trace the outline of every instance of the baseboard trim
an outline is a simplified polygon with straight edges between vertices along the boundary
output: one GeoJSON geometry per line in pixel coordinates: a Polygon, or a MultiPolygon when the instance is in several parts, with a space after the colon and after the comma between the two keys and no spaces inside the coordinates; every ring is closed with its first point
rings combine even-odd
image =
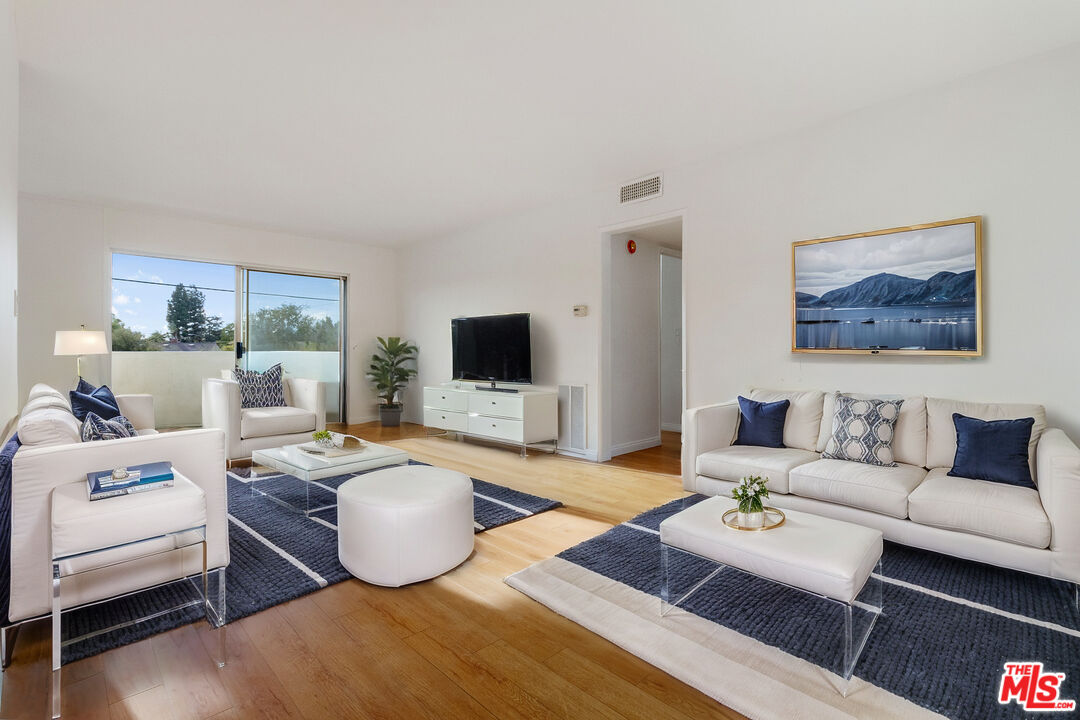
{"type": "Polygon", "coordinates": [[[681,423],[664,423],[660,426],[662,431],[677,432],[681,433],[681,423]]]}
{"type": "Polygon", "coordinates": [[[580,459],[588,460],[594,462],[598,462],[598,456],[596,450],[579,450],[564,448],[558,448],[556,452],[557,454],[580,459]]]}
{"type": "Polygon", "coordinates": [[[659,435],[653,437],[627,443],[615,445],[611,448],[611,453],[612,457],[654,447],[661,445],[661,439],[659,435]]]}

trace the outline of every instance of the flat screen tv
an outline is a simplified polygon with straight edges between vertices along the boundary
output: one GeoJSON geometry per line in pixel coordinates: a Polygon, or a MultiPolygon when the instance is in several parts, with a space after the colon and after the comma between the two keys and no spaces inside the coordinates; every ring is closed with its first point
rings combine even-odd
{"type": "Polygon", "coordinates": [[[530,315],[526,313],[511,314],[452,319],[453,369],[454,379],[514,383],[532,383],[530,328],[530,315]]]}

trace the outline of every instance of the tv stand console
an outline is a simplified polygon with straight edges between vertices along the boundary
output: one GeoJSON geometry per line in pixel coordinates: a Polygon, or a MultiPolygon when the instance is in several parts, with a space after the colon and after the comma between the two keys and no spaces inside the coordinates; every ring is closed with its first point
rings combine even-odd
{"type": "Polygon", "coordinates": [[[453,383],[444,385],[423,387],[424,426],[484,439],[518,444],[524,457],[528,445],[547,442],[557,442],[558,433],[557,392],[548,390],[522,389],[513,394],[506,394],[498,389],[479,389],[470,383],[453,383]]]}

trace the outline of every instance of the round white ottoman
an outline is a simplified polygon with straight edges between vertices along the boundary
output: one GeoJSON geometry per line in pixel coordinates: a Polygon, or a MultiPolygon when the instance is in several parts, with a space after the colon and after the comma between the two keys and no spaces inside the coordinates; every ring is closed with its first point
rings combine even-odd
{"type": "Polygon", "coordinates": [[[474,542],[473,487],[470,477],[458,472],[430,466],[406,465],[379,470],[348,480],[339,487],[337,500],[339,561],[352,575],[372,584],[395,587],[435,577],[457,566],[472,553],[474,542]]]}

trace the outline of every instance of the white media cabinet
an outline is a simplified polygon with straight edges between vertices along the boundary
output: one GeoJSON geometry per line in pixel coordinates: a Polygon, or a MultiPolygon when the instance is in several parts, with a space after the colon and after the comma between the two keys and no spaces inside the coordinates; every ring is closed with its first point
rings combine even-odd
{"type": "Polygon", "coordinates": [[[515,393],[475,389],[475,382],[461,381],[438,386],[428,386],[423,388],[424,426],[481,438],[513,443],[521,446],[522,456],[529,444],[558,441],[558,393],[552,390],[522,389],[515,393]]]}

